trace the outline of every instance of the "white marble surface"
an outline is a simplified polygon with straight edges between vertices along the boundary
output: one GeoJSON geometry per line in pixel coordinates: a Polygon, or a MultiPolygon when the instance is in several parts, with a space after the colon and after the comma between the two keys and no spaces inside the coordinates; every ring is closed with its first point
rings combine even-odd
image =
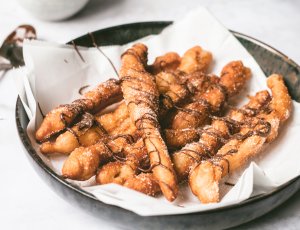
{"type": "MultiPolygon", "coordinates": [[[[255,37],[271,45],[286,54],[300,64],[300,1],[296,0],[230,0],[224,1],[218,0],[214,1],[210,0],[201,1],[193,0],[188,1],[172,0],[161,1],[157,0],[92,0],[82,12],[67,21],[57,23],[40,21],[33,18],[13,1],[0,0],[0,42],[4,39],[7,34],[19,24],[30,23],[36,27],[39,38],[60,42],[66,42],[73,38],[91,31],[119,24],[140,21],[180,19],[185,13],[199,5],[207,6],[222,23],[229,28],[255,37]]],[[[0,143],[1,149],[0,172],[1,178],[0,201],[0,229],[60,229],[68,227],[68,229],[116,229],[111,223],[107,223],[98,218],[88,215],[82,210],[75,208],[61,199],[47,187],[45,183],[38,177],[25,157],[18,139],[14,119],[14,111],[17,94],[13,84],[12,78],[2,77],[0,72],[0,143]]],[[[283,205],[266,215],[236,229],[300,229],[300,191],[283,205]]]]}

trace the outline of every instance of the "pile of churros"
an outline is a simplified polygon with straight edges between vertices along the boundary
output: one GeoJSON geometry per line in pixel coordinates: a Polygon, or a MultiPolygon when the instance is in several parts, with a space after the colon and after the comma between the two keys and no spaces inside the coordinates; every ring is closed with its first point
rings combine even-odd
{"type": "Polygon", "coordinates": [[[258,155],[266,145],[277,137],[280,127],[291,115],[292,103],[282,76],[274,74],[267,78],[267,84],[272,94],[266,90],[258,92],[253,96],[249,96],[249,102],[240,108],[230,106],[229,101],[243,90],[251,76],[251,70],[243,65],[242,61],[233,61],[224,66],[219,76],[207,73],[214,57],[198,45],[186,51],[182,57],[173,51],[157,57],[152,65],[147,64],[148,48],[143,44],[137,43],[121,55],[122,64],[118,74],[120,79],[109,79],[86,93],[80,98],[69,104],[61,105],[48,113],[36,132],[36,139],[40,144],[40,151],[44,154],[63,154],[68,155],[62,169],[62,176],[69,179],[83,181],[95,176],[96,184],[116,183],[151,196],[163,194],[167,200],[174,201],[178,194],[179,184],[188,182],[191,191],[203,203],[219,202],[222,197],[220,187],[231,173],[243,168],[250,159],[258,155]],[[115,110],[104,113],[105,108],[115,104],[115,110]]]}

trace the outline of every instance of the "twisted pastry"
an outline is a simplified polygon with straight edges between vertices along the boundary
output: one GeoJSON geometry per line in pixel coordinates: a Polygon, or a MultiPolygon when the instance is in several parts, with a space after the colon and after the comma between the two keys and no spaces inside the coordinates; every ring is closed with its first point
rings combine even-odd
{"type": "Polygon", "coordinates": [[[160,187],[158,183],[154,177],[152,173],[142,173],[129,178],[125,181],[124,186],[134,190],[138,191],[150,196],[154,196],[160,193],[161,192],[160,187]]]}
{"type": "Polygon", "coordinates": [[[147,47],[142,44],[135,44],[134,46],[125,52],[122,56],[122,64],[120,72],[121,85],[125,101],[127,105],[132,120],[136,126],[142,133],[145,145],[147,149],[152,167],[153,175],[157,180],[164,195],[169,201],[173,201],[176,198],[178,191],[176,176],[169,155],[167,148],[159,132],[159,125],[157,115],[158,114],[159,94],[152,76],[144,70],[147,62],[147,47]]]}
{"type": "Polygon", "coordinates": [[[64,163],[62,170],[62,175],[66,178],[77,180],[86,180],[90,178],[95,175],[98,168],[101,165],[108,162],[113,159],[114,154],[121,152],[123,148],[132,142],[130,136],[122,135],[114,138],[115,139],[110,139],[106,141],[102,140],[98,141],[97,143],[87,147],[79,147],[72,151],[64,163]]]}
{"type": "MultiPolygon", "coordinates": [[[[80,146],[86,147],[93,144],[98,140],[103,137],[103,131],[110,135],[125,134],[130,134],[137,133],[136,128],[129,117],[126,103],[121,103],[115,111],[107,114],[95,116],[96,121],[94,126],[91,126],[90,129],[79,130],[76,123],[72,128],[66,128],[67,130],[58,136],[57,139],[45,142],[41,146],[41,152],[45,154],[55,153],[69,154],[76,148],[80,146]]],[[[161,95],[160,106],[160,117],[164,116],[168,110],[181,103],[196,93],[201,91],[203,87],[203,80],[205,77],[205,84],[211,83],[208,78],[208,77],[201,73],[185,74],[178,74],[173,73],[179,65],[181,59],[178,54],[171,52],[157,58],[152,66],[148,67],[156,73],[156,84],[161,95]]],[[[186,54],[183,59],[187,58],[192,59],[186,54]]],[[[80,121],[78,124],[82,124],[84,121],[80,121]]],[[[194,60],[198,62],[202,60],[194,60]]]]}
{"type": "Polygon", "coordinates": [[[177,53],[173,52],[169,52],[161,56],[157,57],[152,65],[148,66],[148,69],[151,74],[155,75],[159,73],[164,71],[169,72],[175,71],[180,64],[181,60],[180,56],[177,53]]]}
{"type": "Polygon", "coordinates": [[[247,105],[238,110],[233,110],[227,117],[223,118],[214,117],[211,125],[201,130],[194,134],[199,136],[198,141],[194,142],[188,144],[179,151],[175,152],[172,156],[172,160],[174,164],[174,167],[178,177],[179,181],[186,180],[191,171],[195,165],[205,158],[213,156],[216,152],[230,137],[232,133],[236,132],[235,129],[238,129],[241,121],[243,121],[246,117],[254,115],[265,108],[268,104],[270,100],[270,94],[266,91],[262,91],[257,93],[254,97],[251,97],[247,105]]]}
{"type": "Polygon", "coordinates": [[[186,51],[182,58],[181,62],[178,68],[179,70],[188,74],[190,73],[199,72],[206,72],[208,69],[209,65],[212,61],[212,55],[210,52],[203,50],[200,46],[196,46],[186,51]]]}
{"type": "Polygon", "coordinates": [[[115,110],[109,113],[104,114],[100,115],[95,115],[95,118],[97,121],[109,135],[114,136],[121,134],[125,134],[134,135],[138,132],[136,128],[129,117],[129,113],[126,105],[123,101],[115,110]]]}
{"type": "Polygon", "coordinates": [[[102,142],[99,142],[86,148],[82,147],[77,148],[72,152],[64,163],[62,170],[63,177],[75,180],[86,180],[94,176],[99,165],[104,163],[111,159],[113,154],[111,150],[102,142]]]}
{"type": "Polygon", "coordinates": [[[143,139],[141,137],[136,143],[124,145],[122,149],[121,149],[113,156],[116,160],[115,162],[111,162],[101,167],[98,172],[96,178],[96,182],[99,184],[116,183],[122,185],[124,184],[125,180],[136,175],[139,170],[143,170],[143,168],[149,167],[149,160],[147,150],[144,145],[143,139]]]}
{"type": "MultiPolygon", "coordinates": [[[[102,115],[96,115],[95,117],[97,125],[91,126],[90,129],[78,130],[78,124],[82,124],[84,120],[70,128],[66,128],[67,130],[58,136],[57,139],[45,142],[41,145],[41,152],[45,154],[55,153],[69,154],[76,148],[80,146],[86,147],[93,144],[102,137],[105,132],[110,135],[125,134],[130,134],[137,133],[136,128],[129,117],[126,104],[122,102],[114,112],[109,113],[102,115]]],[[[201,79],[207,77],[202,74],[191,74],[183,76],[183,74],[180,75],[164,71],[175,71],[180,62],[180,57],[175,53],[171,52],[157,58],[151,68],[156,70],[156,84],[162,97],[160,101],[160,117],[175,106],[201,90],[203,82],[200,85],[201,79]]],[[[206,78],[206,85],[210,82],[206,78]]]]}
{"type": "Polygon", "coordinates": [[[244,86],[246,82],[250,77],[250,69],[244,66],[241,61],[232,61],[223,68],[221,72],[220,80],[214,84],[210,85],[200,97],[197,101],[190,103],[186,105],[182,108],[175,112],[172,116],[171,122],[169,126],[172,129],[179,129],[196,128],[205,123],[208,118],[208,114],[219,112],[222,108],[227,99],[237,94],[244,86]]]}
{"type": "Polygon", "coordinates": [[[107,132],[100,126],[98,124],[94,119],[94,116],[88,113],[84,113],[82,117],[84,118],[80,121],[71,128],[66,128],[68,130],[58,136],[55,141],[47,141],[43,143],[40,147],[40,151],[44,154],[59,153],[65,154],[69,154],[76,148],[80,146],[86,147],[94,144],[102,138],[105,138],[107,132]]]}
{"type": "Polygon", "coordinates": [[[270,104],[271,112],[258,115],[252,122],[252,127],[247,127],[241,130],[239,134],[220,149],[215,156],[210,159],[200,162],[191,173],[189,179],[189,183],[192,191],[202,203],[218,202],[220,200],[219,185],[221,179],[230,173],[242,167],[252,158],[261,152],[262,149],[265,144],[274,140],[277,136],[280,126],[288,119],[291,112],[291,100],[286,87],[284,84],[282,76],[274,74],[267,79],[268,86],[272,92],[272,100],[270,104]]]}
{"type": "Polygon", "coordinates": [[[62,105],[54,109],[47,114],[42,123],[36,132],[36,140],[40,142],[44,142],[52,136],[62,131],[66,128],[70,126],[77,117],[85,112],[96,112],[105,107],[121,100],[122,94],[120,86],[118,81],[114,79],[110,79],[105,82],[100,84],[94,89],[84,94],[82,98],[74,101],[70,104],[62,105]]]}
{"type": "Polygon", "coordinates": [[[69,154],[76,148],[80,146],[87,147],[101,140],[103,141],[107,140],[112,137],[116,137],[119,135],[130,135],[132,139],[136,139],[140,136],[134,125],[129,117],[127,107],[125,103],[121,103],[115,111],[101,115],[96,115],[94,116],[88,113],[83,114],[82,120],[61,134],[54,140],[52,140],[42,143],[40,149],[43,154],[60,153],[65,154],[69,154]]]}
{"type": "Polygon", "coordinates": [[[205,73],[209,67],[212,61],[212,55],[210,52],[203,50],[200,46],[196,46],[187,50],[181,59],[178,54],[174,52],[169,52],[162,56],[157,57],[152,65],[149,66],[148,69],[151,73],[155,75],[161,72],[172,72],[178,70],[181,72],[188,74],[196,72],[201,72],[205,73]]]}
{"type": "Polygon", "coordinates": [[[139,173],[142,172],[149,172],[149,158],[146,149],[144,145],[143,139],[139,139],[136,143],[127,145],[121,150],[123,155],[127,156],[124,158],[118,157],[114,154],[115,162],[110,162],[99,169],[96,178],[96,183],[101,184],[116,183],[135,190],[143,193],[147,195],[154,196],[161,192],[158,182],[155,179],[152,173],[139,173]]]}

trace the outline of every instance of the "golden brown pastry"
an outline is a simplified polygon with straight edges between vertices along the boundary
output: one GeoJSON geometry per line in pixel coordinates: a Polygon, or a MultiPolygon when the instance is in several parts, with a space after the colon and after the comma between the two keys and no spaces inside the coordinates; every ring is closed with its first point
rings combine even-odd
{"type": "Polygon", "coordinates": [[[182,57],[172,51],[156,58],[152,65],[147,65],[147,47],[140,43],[134,45],[121,56],[120,80],[109,79],[70,104],[60,106],[49,112],[36,133],[36,140],[41,143],[41,152],[45,154],[52,153],[70,154],[62,167],[62,176],[74,180],[87,180],[94,176],[97,184],[116,183],[151,196],[162,192],[168,201],[173,201],[178,195],[178,182],[188,181],[192,191],[202,203],[218,202],[220,198],[219,186],[222,178],[242,167],[262,150],[265,144],[271,142],[277,137],[280,126],[289,118],[291,111],[291,99],[280,75],[273,75],[268,78],[268,86],[272,92],[272,99],[268,91],[262,91],[249,98],[249,102],[240,109],[230,108],[228,115],[223,116],[228,99],[239,93],[245,85],[251,74],[249,69],[240,61],[232,61],[223,68],[219,77],[207,73],[212,61],[212,54],[198,46],[188,49],[182,57]],[[117,102],[114,108],[104,114],[102,109],[117,102]],[[168,149],[172,154],[171,158],[168,149]]]}
{"type": "Polygon", "coordinates": [[[205,72],[209,69],[208,68],[212,61],[212,55],[210,52],[203,50],[200,46],[196,46],[186,51],[181,60],[181,62],[178,68],[179,70],[188,74],[191,73],[200,71],[201,72],[205,72]]]}
{"type": "Polygon", "coordinates": [[[102,142],[99,142],[95,144],[86,148],[82,147],[77,148],[72,152],[64,163],[62,170],[63,177],[75,180],[87,180],[96,174],[96,172],[100,164],[107,162],[111,158],[113,154],[109,148],[102,142]]]}
{"type": "Polygon", "coordinates": [[[173,52],[169,52],[161,56],[157,57],[152,65],[151,64],[148,68],[149,72],[155,75],[161,72],[172,72],[176,70],[180,64],[181,60],[180,56],[177,53],[173,52]]]}
{"type": "Polygon", "coordinates": [[[187,179],[190,172],[202,159],[208,158],[214,155],[217,151],[231,136],[239,127],[241,121],[242,121],[248,117],[255,115],[252,113],[248,113],[248,111],[262,111],[270,101],[270,97],[268,91],[262,91],[251,97],[249,103],[242,108],[238,110],[234,110],[230,113],[228,117],[222,118],[215,117],[212,122],[212,124],[204,129],[200,129],[198,132],[199,137],[198,141],[194,142],[188,144],[179,151],[175,152],[172,156],[172,160],[174,164],[174,167],[180,182],[187,179]]]}
{"type": "Polygon", "coordinates": [[[188,104],[184,106],[176,112],[173,116],[171,120],[170,129],[176,129],[197,128],[201,125],[205,124],[210,114],[218,113],[223,107],[224,103],[226,103],[227,99],[235,95],[241,91],[247,81],[250,77],[250,69],[244,66],[241,61],[232,61],[225,66],[222,70],[220,80],[214,84],[210,85],[205,91],[200,98],[196,101],[188,104]]]}
{"type": "Polygon", "coordinates": [[[147,149],[145,148],[144,143],[141,137],[137,142],[130,144],[130,143],[123,145],[123,148],[117,152],[114,156],[116,160],[115,162],[111,162],[101,167],[97,173],[96,181],[99,184],[115,183],[123,185],[126,180],[134,176],[146,167],[149,167],[149,162],[147,149]]]}
{"type": "Polygon", "coordinates": [[[150,196],[154,196],[160,193],[161,193],[160,187],[158,183],[154,177],[152,173],[142,173],[138,175],[137,175],[126,180],[124,184],[125,187],[135,190],[150,196]]]}
{"type": "Polygon", "coordinates": [[[272,100],[270,106],[271,110],[267,113],[260,114],[254,118],[250,124],[240,131],[240,133],[227,143],[210,159],[200,162],[191,172],[189,179],[189,183],[193,193],[197,196],[202,203],[218,202],[220,199],[220,195],[219,188],[220,180],[228,174],[242,167],[251,159],[260,153],[265,144],[266,143],[274,140],[278,133],[281,124],[288,119],[291,112],[291,100],[286,87],[284,84],[282,76],[274,74],[267,79],[268,86],[272,92],[272,100]]]}
{"type": "Polygon", "coordinates": [[[72,127],[67,129],[68,130],[61,134],[54,140],[49,141],[42,143],[40,147],[40,151],[44,154],[59,153],[65,154],[69,154],[76,148],[80,146],[86,147],[94,144],[102,138],[105,138],[107,132],[101,128],[94,120],[94,116],[88,113],[84,113],[81,121],[80,121],[72,127]]]}
{"type": "Polygon", "coordinates": [[[42,123],[36,132],[35,136],[37,141],[42,142],[46,141],[52,136],[62,131],[66,128],[70,126],[77,117],[85,112],[90,112],[94,113],[112,104],[121,100],[122,96],[121,88],[118,81],[114,79],[110,79],[105,82],[100,84],[94,89],[84,94],[82,98],[74,101],[70,104],[62,105],[54,109],[47,114],[42,123]]]}
{"type": "Polygon", "coordinates": [[[153,174],[156,179],[157,180],[164,195],[169,201],[173,201],[177,197],[178,189],[176,177],[168,151],[160,133],[160,127],[158,121],[159,93],[156,87],[153,76],[146,72],[145,68],[147,61],[147,47],[139,42],[126,51],[122,56],[122,64],[120,72],[121,85],[125,102],[126,102],[132,120],[136,126],[142,133],[145,145],[147,149],[152,167],[153,174]]]}

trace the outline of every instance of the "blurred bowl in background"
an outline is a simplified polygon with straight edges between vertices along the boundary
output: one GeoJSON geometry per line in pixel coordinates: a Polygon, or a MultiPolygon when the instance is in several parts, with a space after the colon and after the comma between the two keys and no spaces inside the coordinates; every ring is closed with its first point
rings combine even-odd
{"type": "Polygon", "coordinates": [[[57,21],[66,19],[72,16],[78,12],[85,7],[85,5],[90,1],[88,0],[17,0],[18,2],[21,6],[35,17],[43,20],[50,21],[57,21]]]}

